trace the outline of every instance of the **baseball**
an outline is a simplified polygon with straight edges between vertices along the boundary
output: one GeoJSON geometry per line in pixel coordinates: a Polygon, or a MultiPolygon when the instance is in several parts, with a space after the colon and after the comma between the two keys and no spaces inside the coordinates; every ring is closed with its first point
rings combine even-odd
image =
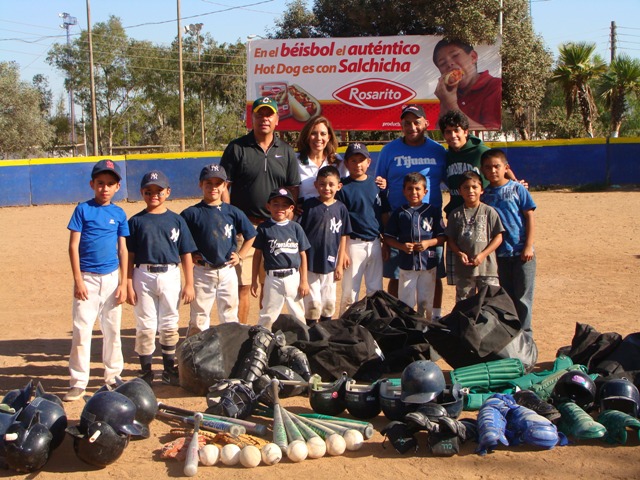
{"type": "Polygon", "coordinates": [[[287,456],[292,462],[297,463],[302,461],[306,459],[308,455],[308,451],[307,446],[305,442],[301,440],[295,440],[289,444],[287,448],[287,456]]]}
{"type": "Polygon", "coordinates": [[[256,467],[260,464],[261,458],[261,453],[259,449],[255,446],[251,445],[246,445],[240,452],[240,462],[244,467],[248,468],[252,468],[256,467]]]}
{"type": "Polygon", "coordinates": [[[350,451],[355,451],[359,450],[362,446],[364,441],[363,435],[359,431],[352,429],[345,432],[343,437],[346,445],[346,449],[350,451]]]}
{"type": "Polygon", "coordinates": [[[234,444],[226,444],[222,449],[220,453],[220,459],[222,463],[228,466],[233,466],[237,465],[240,459],[240,447],[234,444]]]}
{"type": "Polygon", "coordinates": [[[324,456],[327,450],[326,444],[324,440],[318,436],[309,438],[306,443],[308,451],[308,457],[313,459],[320,458],[324,456]]]}
{"type": "Polygon", "coordinates": [[[205,466],[211,466],[215,465],[218,461],[220,456],[220,451],[217,445],[209,444],[202,447],[199,451],[199,455],[200,463],[205,466]]]}
{"type": "Polygon", "coordinates": [[[326,449],[328,454],[334,456],[342,455],[345,451],[346,447],[346,443],[344,439],[341,435],[337,434],[330,434],[326,439],[326,449]]]}
{"type": "Polygon", "coordinates": [[[262,461],[267,465],[274,465],[280,462],[282,458],[282,452],[279,446],[273,443],[268,443],[262,447],[261,453],[262,457],[262,461]]]}

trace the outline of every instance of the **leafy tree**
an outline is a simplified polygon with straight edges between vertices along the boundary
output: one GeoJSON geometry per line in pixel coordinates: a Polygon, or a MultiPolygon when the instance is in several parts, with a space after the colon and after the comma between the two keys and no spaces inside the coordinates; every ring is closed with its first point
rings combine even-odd
{"type": "Polygon", "coordinates": [[[52,129],[42,112],[41,107],[42,98],[41,93],[38,89],[19,79],[19,66],[14,62],[0,62],[0,155],[5,158],[13,156],[28,156],[37,152],[48,142],[52,135],[52,129]]]}
{"type": "Polygon", "coordinates": [[[612,137],[618,137],[621,126],[629,108],[628,97],[632,94],[637,96],[640,92],[640,60],[631,58],[627,55],[621,55],[616,58],[610,63],[608,71],[602,75],[599,88],[599,92],[604,102],[606,107],[610,109],[610,131],[612,137]]]}
{"type": "Polygon", "coordinates": [[[275,30],[267,35],[271,38],[311,38],[320,36],[317,30],[317,21],[315,15],[310,11],[306,9],[306,0],[293,0],[287,4],[287,8],[282,17],[275,22],[275,30]]]}
{"type": "Polygon", "coordinates": [[[597,114],[597,109],[591,85],[595,81],[606,71],[606,65],[602,59],[594,55],[596,45],[592,43],[582,42],[562,44],[559,48],[560,55],[556,67],[553,72],[552,80],[560,83],[564,91],[567,117],[571,115],[574,108],[578,105],[583,121],[584,129],[589,137],[594,137],[593,123],[597,114]]]}
{"type": "Polygon", "coordinates": [[[41,74],[38,74],[33,77],[32,81],[34,88],[36,88],[40,94],[40,109],[43,115],[47,117],[51,114],[52,102],[53,95],[47,77],[41,74]]]}

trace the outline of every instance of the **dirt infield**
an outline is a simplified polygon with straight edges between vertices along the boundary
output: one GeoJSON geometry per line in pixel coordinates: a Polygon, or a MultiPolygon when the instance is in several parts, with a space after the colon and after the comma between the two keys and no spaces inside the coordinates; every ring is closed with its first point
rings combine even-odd
{"type": "MultiPolygon", "coordinates": [[[[552,362],[559,347],[570,343],[576,322],[589,323],[602,332],[614,331],[625,335],[638,330],[640,251],[640,191],[597,193],[533,192],[538,208],[536,215],[536,245],[538,268],[533,324],[534,336],[540,351],[539,364],[546,369],[552,362]]],[[[67,252],[68,234],[66,227],[74,205],[0,208],[0,223],[3,227],[0,302],[0,394],[25,385],[28,379],[40,380],[48,391],[62,395],[68,387],[68,355],[70,344],[72,281],[67,252]]],[[[254,478],[258,475],[265,480],[287,477],[387,479],[410,478],[452,479],[469,478],[640,478],[640,443],[636,434],[630,434],[628,446],[611,446],[600,441],[586,441],[547,451],[539,451],[527,447],[503,448],[485,457],[474,455],[473,444],[464,445],[461,455],[450,458],[429,457],[424,437],[417,455],[398,455],[377,433],[360,451],[296,464],[284,461],[274,467],[261,466],[251,471],[238,467],[200,467],[199,477],[221,475],[230,479],[254,478]]],[[[170,439],[167,423],[156,421],[151,424],[152,438],[131,442],[118,462],[102,470],[96,470],[77,460],[69,437],[55,452],[37,478],[141,478],[181,477],[183,465],[158,459],[160,446],[170,439]]],[[[135,328],[131,306],[125,306],[123,321],[123,345],[125,357],[125,379],[134,375],[138,367],[134,346],[135,328]]],[[[155,393],[162,402],[193,409],[205,409],[205,401],[179,388],[163,386],[158,383],[155,393]]],[[[100,339],[98,331],[92,350],[92,375],[89,387],[89,394],[101,386],[100,339]]],[[[296,412],[309,409],[307,398],[298,397],[282,402],[296,412]]],[[[78,422],[83,401],[65,405],[70,423],[78,422]]],[[[179,212],[195,200],[169,201],[169,209],[179,212]]],[[[122,207],[130,216],[142,209],[143,203],[123,203],[122,207]]],[[[453,306],[453,287],[445,287],[445,312],[453,306]]],[[[189,311],[184,306],[181,310],[181,327],[186,326],[189,311]]],[[[379,429],[387,423],[382,415],[372,422],[379,429]]],[[[0,478],[12,477],[14,472],[0,470],[0,478]]],[[[253,302],[251,318],[257,315],[257,305],[253,302]]]]}

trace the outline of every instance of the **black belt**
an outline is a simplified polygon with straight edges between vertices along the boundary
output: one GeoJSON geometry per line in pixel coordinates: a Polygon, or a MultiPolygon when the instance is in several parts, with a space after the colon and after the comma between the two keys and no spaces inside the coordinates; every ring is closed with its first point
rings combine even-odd
{"type": "Polygon", "coordinates": [[[353,240],[370,242],[376,240],[377,238],[378,237],[370,238],[366,238],[358,237],[354,235],[350,235],[350,238],[353,240]]]}
{"type": "Polygon", "coordinates": [[[135,268],[142,268],[148,272],[151,273],[164,273],[168,272],[169,268],[175,266],[176,264],[155,265],[147,264],[139,264],[135,266],[137,267],[135,268]]]}
{"type": "Polygon", "coordinates": [[[267,272],[272,276],[278,278],[284,278],[289,276],[293,274],[298,270],[296,269],[289,269],[285,270],[274,270],[267,272]]]}
{"type": "Polygon", "coordinates": [[[199,260],[195,262],[200,266],[204,267],[207,269],[214,270],[218,270],[226,267],[230,265],[226,263],[225,263],[218,265],[213,265],[202,260],[199,260]]]}

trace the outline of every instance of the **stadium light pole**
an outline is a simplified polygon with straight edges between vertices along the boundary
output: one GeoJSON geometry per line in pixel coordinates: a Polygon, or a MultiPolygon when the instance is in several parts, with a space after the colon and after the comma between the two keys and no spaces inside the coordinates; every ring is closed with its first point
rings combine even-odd
{"type": "MultiPolygon", "coordinates": [[[[201,38],[200,33],[203,27],[203,23],[198,23],[196,24],[190,24],[184,27],[184,32],[196,36],[197,43],[198,63],[200,66],[201,62],[201,38]]],[[[204,111],[203,92],[201,87],[199,95],[201,126],[201,138],[203,152],[206,149],[205,126],[204,117],[204,111]]]]}
{"type": "MultiPolygon", "coordinates": [[[[72,146],[72,156],[76,157],[76,141],[75,122],[74,91],[70,80],[69,85],[69,102],[70,124],[71,131],[70,134],[70,142],[72,146]]],[[[66,29],[67,49],[68,49],[67,53],[68,59],[70,56],[70,27],[77,25],[77,18],[70,15],[69,13],[64,12],[57,15],[64,21],[60,27],[66,29]]]]}
{"type": "Polygon", "coordinates": [[[178,41],[179,67],[179,101],[180,123],[180,146],[181,152],[185,152],[185,137],[184,114],[184,95],[183,72],[182,42],[181,15],[181,11],[180,0],[177,0],[177,19],[178,41]]]}
{"type": "Polygon", "coordinates": [[[95,90],[94,65],[91,27],[90,4],[90,0],[86,0],[88,36],[89,48],[90,74],[90,86],[91,94],[92,116],[93,140],[93,153],[95,157],[99,154],[98,135],[97,114],[95,90]]]}

